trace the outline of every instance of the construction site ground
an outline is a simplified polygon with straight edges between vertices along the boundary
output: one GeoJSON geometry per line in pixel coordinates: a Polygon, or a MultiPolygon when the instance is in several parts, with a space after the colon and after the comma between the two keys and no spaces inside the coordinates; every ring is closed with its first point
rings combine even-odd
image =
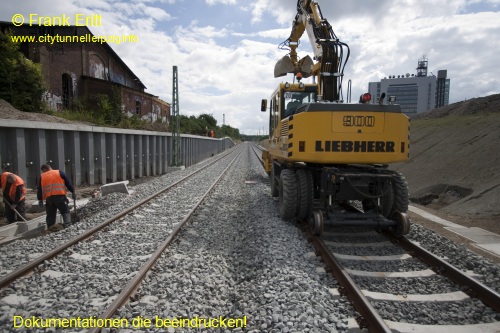
{"type": "MultiPolygon", "coordinates": [[[[500,147],[500,94],[455,103],[411,118],[410,160],[406,162],[391,165],[390,169],[400,171],[408,180],[411,204],[451,222],[468,227],[477,227],[500,235],[500,147]]],[[[414,213],[409,212],[412,222],[421,224],[499,263],[497,258],[476,248],[469,240],[445,229],[440,225],[430,221],[414,213]]],[[[50,122],[71,122],[52,116],[35,113],[27,113],[16,110],[5,101],[0,100],[0,119],[13,119],[50,122]]],[[[79,198],[91,197],[99,185],[83,185],[76,188],[79,198]]],[[[44,210],[40,210],[36,205],[28,210],[28,219],[44,214],[44,210]]],[[[36,201],[36,189],[28,189],[27,200],[28,206],[36,201]]],[[[148,179],[142,178],[131,181],[130,186],[148,179]]],[[[6,222],[0,211],[0,226],[6,222]]],[[[267,139],[260,143],[265,147],[267,139]]]]}

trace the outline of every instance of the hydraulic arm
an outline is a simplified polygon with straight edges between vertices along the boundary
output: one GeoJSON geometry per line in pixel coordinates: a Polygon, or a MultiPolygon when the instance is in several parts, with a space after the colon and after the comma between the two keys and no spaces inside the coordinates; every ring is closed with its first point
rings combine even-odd
{"type": "Polygon", "coordinates": [[[319,5],[315,2],[311,0],[297,0],[297,13],[293,22],[290,37],[280,45],[280,49],[285,49],[290,51],[288,55],[279,60],[275,67],[274,73],[275,77],[285,76],[288,72],[295,74],[300,73],[305,78],[313,76],[317,79],[318,85],[318,99],[329,101],[341,102],[343,98],[342,95],[342,82],[345,65],[349,57],[349,46],[338,39],[328,21],[322,15],[319,5]],[[315,63],[308,55],[300,60],[297,52],[297,48],[304,31],[307,31],[314,53],[314,57],[315,63]]]}

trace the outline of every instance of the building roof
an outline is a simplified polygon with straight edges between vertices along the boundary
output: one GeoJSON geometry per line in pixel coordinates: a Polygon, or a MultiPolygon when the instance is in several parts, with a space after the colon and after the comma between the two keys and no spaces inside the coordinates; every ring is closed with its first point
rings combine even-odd
{"type": "MultiPolygon", "coordinates": [[[[133,72],[111,47],[106,41],[98,43],[105,48],[105,50],[111,54],[117,59],[120,64],[124,66],[126,70],[130,72],[134,78],[143,89],[147,89],[138,76],[133,73],[133,72]]],[[[36,30],[39,35],[40,33],[40,26],[36,24],[27,24],[25,23],[19,26],[15,26],[12,22],[4,21],[0,21],[0,27],[3,33],[7,28],[11,28],[15,33],[14,29],[21,27],[28,29],[32,28],[36,30]]],[[[65,35],[75,35],[75,29],[82,29],[86,31],[79,35],[84,35],[87,33],[93,36],[95,36],[90,30],[87,26],[77,26],[72,25],[68,26],[56,26],[57,30],[65,30],[71,32],[65,35]]],[[[42,28],[47,28],[46,26],[42,28]]]]}

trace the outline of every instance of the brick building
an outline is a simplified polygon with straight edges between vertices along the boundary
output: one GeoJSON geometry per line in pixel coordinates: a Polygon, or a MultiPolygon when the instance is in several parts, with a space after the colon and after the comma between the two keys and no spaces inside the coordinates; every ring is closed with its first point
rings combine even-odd
{"type": "Polygon", "coordinates": [[[170,104],[151,94],[145,92],[146,87],[107,43],[95,42],[90,41],[93,35],[86,26],[61,26],[49,27],[24,24],[20,26],[15,26],[10,22],[0,22],[2,32],[9,30],[13,36],[33,36],[34,40],[22,42],[19,49],[29,59],[42,65],[43,76],[48,87],[45,98],[50,108],[54,110],[61,110],[69,107],[71,103],[79,99],[92,102],[97,100],[99,94],[105,94],[109,96],[118,91],[121,98],[122,109],[128,116],[137,115],[143,119],[153,121],[160,120],[168,123],[170,119],[170,104]],[[68,39],[64,42],[53,41],[47,42],[49,36],[63,36],[68,39]],[[65,42],[72,40],[65,36],[72,36],[79,42],[65,42]],[[79,40],[89,40],[84,42],[79,40]]]}

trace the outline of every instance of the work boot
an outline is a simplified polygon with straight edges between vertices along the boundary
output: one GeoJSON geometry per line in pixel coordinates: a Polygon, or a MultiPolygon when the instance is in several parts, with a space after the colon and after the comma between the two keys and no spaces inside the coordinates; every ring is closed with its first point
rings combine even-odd
{"type": "Polygon", "coordinates": [[[47,232],[56,232],[64,229],[63,225],[59,224],[61,223],[57,223],[51,226],[47,229],[47,232]]]}
{"type": "Polygon", "coordinates": [[[63,225],[64,229],[68,228],[71,224],[71,217],[69,212],[61,215],[63,220],[63,225]]]}

